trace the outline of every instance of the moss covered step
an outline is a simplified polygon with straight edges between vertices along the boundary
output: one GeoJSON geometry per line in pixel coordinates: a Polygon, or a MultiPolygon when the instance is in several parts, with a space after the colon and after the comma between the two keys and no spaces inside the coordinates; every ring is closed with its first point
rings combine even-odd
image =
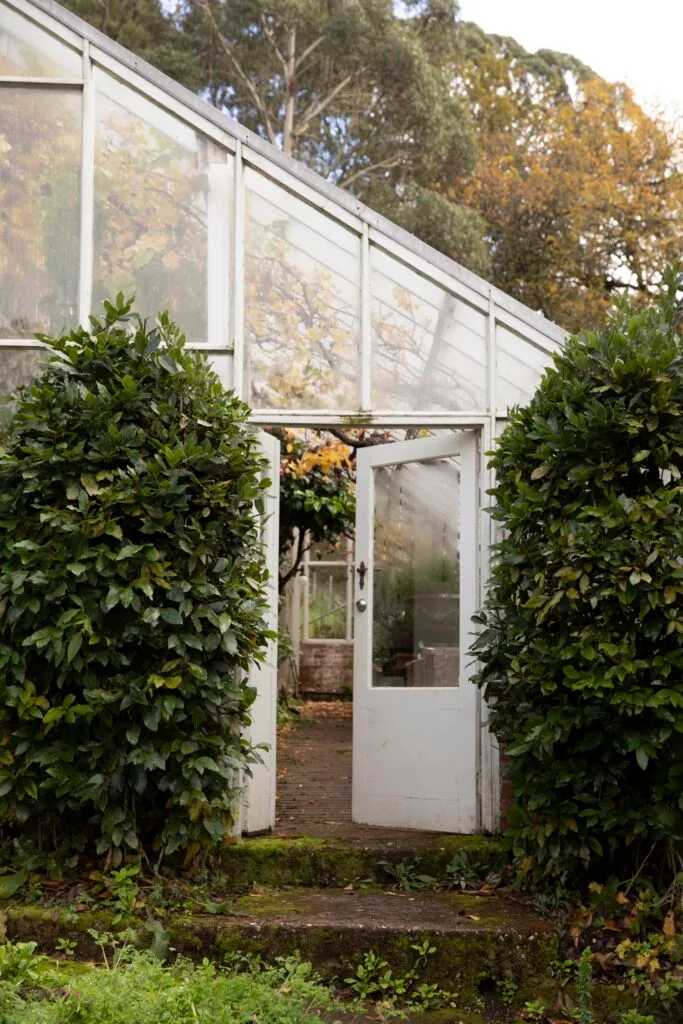
{"type": "MultiPolygon", "coordinates": [[[[415,963],[416,953],[412,946],[428,937],[435,950],[419,973],[422,981],[436,983],[468,1000],[476,997],[481,985],[489,987],[513,976],[517,984],[545,972],[558,953],[554,927],[516,904],[500,898],[433,892],[406,894],[351,892],[330,888],[323,890],[290,890],[252,893],[235,899],[229,915],[180,917],[163,922],[166,945],[180,954],[196,958],[205,956],[220,961],[231,952],[258,954],[268,959],[298,952],[328,978],[345,978],[354,972],[364,953],[374,951],[382,956],[396,974],[405,974],[415,963]]],[[[73,940],[80,958],[96,953],[90,931],[107,932],[113,924],[105,915],[13,906],[6,909],[6,935],[13,940],[36,941],[45,952],[53,952],[59,939],[73,940]]],[[[148,922],[126,922],[114,924],[113,931],[134,927],[136,944],[147,946],[160,938],[148,922]]]]}
{"type": "Polygon", "coordinates": [[[308,837],[263,837],[240,840],[224,848],[221,857],[222,868],[230,882],[236,886],[254,885],[274,888],[289,885],[319,887],[335,886],[342,887],[364,879],[384,885],[397,876],[386,864],[406,868],[410,865],[414,874],[428,875],[438,880],[444,880],[455,857],[462,871],[471,871],[475,877],[484,877],[488,872],[501,870],[507,860],[501,840],[479,835],[463,836],[367,829],[361,838],[347,839],[308,837]]]}

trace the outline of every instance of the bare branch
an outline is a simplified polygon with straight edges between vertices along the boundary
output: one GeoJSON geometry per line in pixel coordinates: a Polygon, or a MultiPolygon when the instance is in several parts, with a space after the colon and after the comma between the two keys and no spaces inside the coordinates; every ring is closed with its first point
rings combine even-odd
{"type": "Polygon", "coordinates": [[[313,119],[321,115],[324,111],[333,101],[353,80],[353,75],[348,75],[333,88],[325,98],[315,103],[309,110],[304,112],[300,123],[297,127],[297,135],[303,134],[307,130],[308,126],[313,119]]]}
{"type": "Polygon", "coordinates": [[[269,141],[274,145],[277,145],[277,137],[272,125],[266,104],[259,95],[251,80],[242,67],[232,49],[228,44],[219,29],[209,5],[208,0],[198,0],[199,6],[209,21],[218,40],[227,58],[251,96],[264,121],[265,126],[269,141]]]}
{"type": "Polygon", "coordinates": [[[334,428],[329,428],[329,432],[344,444],[355,449],[373,447],[387,442],[387,438],[374,435],[370,438],[360,439],[355,438],[341,430],[334,428]]]}
{"type": "Polygon", "coordinates": [[[401,161],[401,157],[397,156],[396,157],[364,166],[345,179],[342,179],[339,183],[340,187],[347,188],[352,182],[360,177],[367,175],[381,169],[391,169],[400,165],[401,161]]]}
{"type": "Polygon", "coordinates": [[[320,36],[306,48],[298,58],[297,58],[295,66],[296,70],[299,71],[303,62],[324,40],[326,36],[320,36]]]}

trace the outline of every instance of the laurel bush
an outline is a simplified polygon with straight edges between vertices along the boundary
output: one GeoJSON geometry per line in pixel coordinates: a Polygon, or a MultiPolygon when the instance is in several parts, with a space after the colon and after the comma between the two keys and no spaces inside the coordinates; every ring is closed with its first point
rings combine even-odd
{"type": "Polygon", "coordinates": [[[0,452],[0,830],[6,843],[32,839],[44,850],[94,851],[119,864],[126,850],[169,852],[219,843],[231,826],[240,775],[256,757],[242,737],[253,695],[245,680],[250,664],[261,657],[268,634],[264,622],[266,572],[259,542],[257,506],[265,483],[256,439],[247,422],[248,408],[224,390],[203,357],[186,349],[184,336],[165,314],[151,327],[119,296],[115,304],[105,303],[104,317],[62,338],[40,338],[53,354],[40,378],[14,396],[14,416],[0,452]]]}
{"type": "Polygon", "coordinates": [[[677,867],[683,828],[683,381],[680,279],[675,268],[666,273],[658,303],[639,311],[622,302],[603,329],[570,339],[544,376],[529,406],[514,411],[490,461],[496,473],[493,514],[502,529],[476,651],[482,665],[478,677],[489,703],[492,728],[507,750],[516,804],[511,814],[510,834],[519,866],[532,878],[566,882],[637,870],[647,859],[649,872],[677,867]]]}

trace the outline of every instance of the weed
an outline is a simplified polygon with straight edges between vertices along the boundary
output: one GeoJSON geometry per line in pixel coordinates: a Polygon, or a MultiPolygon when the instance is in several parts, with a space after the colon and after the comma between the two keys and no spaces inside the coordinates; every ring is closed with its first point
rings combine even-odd
{"type": "Polygon", "coordinates": [[[454,854],[446,868],[446,881],[449,888],[463,889],[472,888],[479,880],[479,873],[474,866],[467,851],[461,850],[454,854]]]}
{"type": "Polygon", "coordinates": [[[404,891],[414,891],[434,886],[437,880],[432,876],[418,873],[418,866],[416,862],[408,861],[400,861],[395,863],[383,860],[378,862],[387,875],[394,880],[396,886],[404,891]]]}
{"type": "Polygon", "coordinates": [[[431,944],[430,939],[426,938],[410,947],[416,954],[413,966],[403,975],[394,975],[387,961],[373,951],[366,952],[357,966],[354,976],[345,979],[345,983],[359,999],[375,1001],[388,1008],[392,1008],[401,1005],[407,1008],[427,1010],[447,1006],[455,1006],[456,994],[441,989],[436,985],[422,982],[418,984],[420,973],[430,957],[436,953],[436,947],[431,944]]]}

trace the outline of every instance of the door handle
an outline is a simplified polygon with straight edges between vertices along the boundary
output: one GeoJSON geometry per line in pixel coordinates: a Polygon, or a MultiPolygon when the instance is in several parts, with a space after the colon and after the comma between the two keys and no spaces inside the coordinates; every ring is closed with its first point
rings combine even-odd
{"type": "Polygon", "coordinates": [[[364,588],[365,577],[368,569],[364,561],[362,561],[356,570],[359,578],[359,589],[362,591],[364,588]]]}
{"type": "Polygon", "coordinates": [[[365,612],[367,609],[367,600],[361,598],[356,601],[356,607],[359,612],[365,612]]]}

